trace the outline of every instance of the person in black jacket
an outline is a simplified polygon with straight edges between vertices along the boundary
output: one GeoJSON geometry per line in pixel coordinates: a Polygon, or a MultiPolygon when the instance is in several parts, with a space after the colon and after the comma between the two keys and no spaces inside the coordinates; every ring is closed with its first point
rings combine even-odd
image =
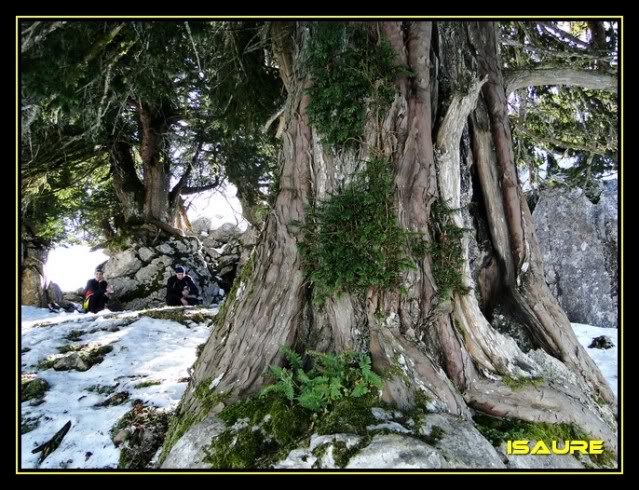
{"type": "Polygon", "coordinates": [[[95,272],[95,278],[88,281],[84,291],[84,299],[83,306],[85,312],[89,312],[96,313],[104,309],[109,299],[109,295],[113,293],[113,290],[104,279],[104,274],[102,269],[98,267],[95,272]]]}
{"type": "Polygon", "coordinates": [[[168,306],[183,306],[199,304],[199,300],[198,298],[199,292],[198,288],[191,277],[185,274],[184,268],[180,266],[175,268],[176,275],[169,278],[167,284],[167,295],[166,300],[168,306]]]}

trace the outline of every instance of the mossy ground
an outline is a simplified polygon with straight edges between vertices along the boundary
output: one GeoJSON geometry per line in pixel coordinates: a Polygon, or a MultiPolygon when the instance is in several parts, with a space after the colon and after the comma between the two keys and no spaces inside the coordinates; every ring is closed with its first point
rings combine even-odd
{"type": "Polygon", "coordinates": [[[43,379],[27,375],[23,375],[21,378],[21,401],[33,400],[42,398],[51,386],[43,379]]]}
{"type": "MultiPolygon", "coordinates": [[[[553,441],[582,440],[592,440],[591,436],[580,427],[574,424],[564,423],[553,424],[540,422],[527,422],[519,419],[495,418],[482,415],[478,415],[473,419],[477,428],[495,447],[499,447],[503,442],[510,440],[525,440],[544,441],[549,448],[553,441]]],[[[595,463],[601,466],[608,467],[614,465],[616,460],[613,454],[605,448],[602,454],[588,456],[595,463]]],[[[579,458],[577,452],[575,456],[579,458]]]]}

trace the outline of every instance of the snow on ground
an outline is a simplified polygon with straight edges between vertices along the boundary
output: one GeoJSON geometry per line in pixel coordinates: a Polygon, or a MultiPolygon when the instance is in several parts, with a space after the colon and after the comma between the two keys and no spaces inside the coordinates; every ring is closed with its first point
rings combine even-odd
{"type": "Polygon", "coordinates": [[[597,365],[608,382],[615,396],[618,396],[618,330],[614,328],[602,328],[584,324],[572,323],[573,329],[581,345],[585,348],[597,365]],[[609,338],[614,346],[613,348],[605,349],[588,348],[593,339],[601,336],[605,336],[609,338]]]}
{"type": "MultiPolygon", "coordinates": [[[[52,313],[45,309],[22,305],[22,373],[36,373],[51,385],[41,404],[35,405],[28,401],[22,402],[22,422],[39,418],[40,424],[37,428],[21,436],[21,467],[49,469],[62,468],[117,468],[120,450],[112,443],[110,429],[132,406],[133,400],[140,399],[146,404],[167,410],[174,410],[186,388],[187,369],[195,362],[197,346],[205,342],[210,332],[205,324],[190,323],[189,327],[173,321],[148,318],[137,312],[112,313],[104,310],[98,314],[52,313]],[[71,343],[111,345],[114,349],[105,355],[105,360],[84,372],[70,371],[41,370],[35,365],[47,356],[58,353],[58,348],[71,343]],[[73,424],[60,445],[38,466],[39,453],[31,454],[32,449],[48,440],[69,421],[73,424]],[[115,392],[129,391],[130,396],[127,402],[119,406],[95,407],[111,395],[87,391],[95,385],[114,387],[115,392]],[[154,386],[135,387],[141,383],[151,381],[162,383],[154,386]],[[73,333],[81,338],[73,341],[64,338],[73,333]]],[[[579,340],[600,368],[617,395],[617,330],[573,323],[573,328],[579,340]],[[588,349],[592,339],[602,335],[608,336],[616,347],[609,349],[588,349]]]]}
{"type": "Polygon", "coordinates": [[[210,332],[206,324],[189,323],[189,327],[173,321],[148,318],[136,312],[111,313],[106,311],[97,315],[73,313],[52,313],[44,309],[22,306],[22,373],[36,373],[50,384],[43,403],[35,406],[29,401],[22,402],[22,421],[39,418],[41,423],[36,429],[21,436],[21,468],[117,468],[120,450],[111,441],[110,429],[132,406],[133,400],[140,399],[146,404],[167,410],[174,410],[186,388],[187,370],[196,359],[196,347],[207,340],[210,332]],[[94,365],[87,371],[56,371],[51,368],[40,370],[35,364],[52,354],[58,354],[58,348],[71,343],[109,345],[113,347],[102,363],[94,365]],[[39,454],[31,454],[32,449],[47,441],[69,421],[73,424],[58,448],[38,466],[39,454]],[[115,387],[115,392],[129,391],[130,396],[127,402],[119,406],[95,407],[97,403],[105,401],[110,395],[87,391],[94,385],[115,387]],[[137,387],[141,382],[157,381],[162,384],[145,387],[137,387]],[[70,334],[82,337],[73,341],[64,338],[70,334]]]}

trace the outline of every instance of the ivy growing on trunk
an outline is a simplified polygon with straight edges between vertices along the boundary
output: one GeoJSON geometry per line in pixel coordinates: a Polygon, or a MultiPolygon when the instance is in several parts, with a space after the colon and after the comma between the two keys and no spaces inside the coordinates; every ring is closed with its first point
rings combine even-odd
{"type": "Polygon", "coordinates": [[[379,114],[387,110],[393,100],[396,89],[393,82],[399,72],[407,68],[396,65],[394,52],[387,41],[374,39],[371,32],[361,25],[350,23],[318,23],[313,25],[311,42],[307,64],[313,83],[308,92],[310,99],[308,111],[311,121],[325,137],[326,141],[333,145],[344,145],[353,144],[363,136],[367,107],[379,114]]]}
{"type": "Polygon", "coordinates": [[[391,288],[400,286],[400,272],[416,267],[409,254],[410,247],[418,247],[422,241],[420,235],[400,227],[393,206],[393,175],[391,163],[381,157],[375,156],[366,162],[366,169],[360,173],[339,193],[330,195],[328,199],[307,208],[306,221],[301,227],[302,239],[299,243],[299,250],[310,281],[313,285],[316,303],[322,304],[331,295],[366,290],[370,287],[391,288]]]}

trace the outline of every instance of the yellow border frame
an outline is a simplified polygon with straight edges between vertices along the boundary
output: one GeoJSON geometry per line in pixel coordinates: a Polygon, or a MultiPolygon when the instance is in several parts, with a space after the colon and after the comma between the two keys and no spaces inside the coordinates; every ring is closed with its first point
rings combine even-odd
{"type": "MultiPolygon", "coordinates": [[[[209,19],[213,20],[266,19],[282,20],[291,19],[319,20],[324,19],[376,19],[383,20],[406,19],[458,19],[462,20],[483,19],[619,19],[621,29],[620,42],[621,51],[620,62],[620,125],[621,133],[620,144],[621,207],[620,205],[621,237],[620,247],[621,255],[620,266],[623,270],[623,169],[624,153],[623,149],[624,135],[623,87],[624,17],[611,15],[561,16],[540,15],[514,16],[497,15],[493,16],[455,16],[339,16],[335,15],[317,16],[249,16],[138,16],[44,16],[28,15],[16,17],[16,208],[16,277],[19,281],[19,214],[20,204],[18,200],[19,190],[19,138],[18,134],[20,121],[19,100],[19,21],[23,19],[209,19]]],[[[266,472],[262,471],[236,472],[214,471],[126,471],[119,470],[109,471],[40,471],[36,470],[20,471],[19,464],[18,442],[20,437],[19,427],[20,415],[19,386],[16,382],[16,475],[84,475],[89,474],[98,475],[349,475],[353,476],[362,475],[454,475],[459,474],[470,475],[587,475],[624,475],[624,454],[621,450],[619,462],[619,471],[546,471],[542,472],[522,471],[427,471],[349,471],[276,471],[266,472]]],[[[620,298],[621,302],[619,332],[619,385],[623,401],[623,300],[623,271],[620,282],[620,298]]],[[[20,356],[19,347],[20,325],[18,321],[20,309],[19,294],[16,295],[16,377],[20,377],[20,356]]],[[[623,449],[624,421],[623,404],[619,408],[621,414],[620,441],[623,449]]]]}

